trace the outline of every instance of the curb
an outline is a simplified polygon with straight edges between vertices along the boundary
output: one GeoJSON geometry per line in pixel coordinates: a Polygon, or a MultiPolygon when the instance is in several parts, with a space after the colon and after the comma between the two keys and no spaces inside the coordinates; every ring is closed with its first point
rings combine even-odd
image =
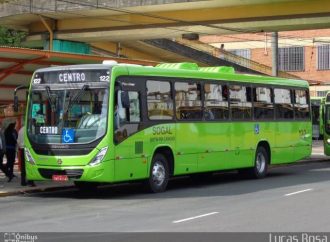
{"type": "Polygon", "coordinates": [[[15,195],[30,194],[38,193],[43,192],[51,192],[61,190],[63,190],[75,188],[75,186],[69,185],[67,186],[49,187],[35,188],[25,189],[21,189],[13,191],[4,192],[0,192],[0,197],[15,196],[15,195]]]}

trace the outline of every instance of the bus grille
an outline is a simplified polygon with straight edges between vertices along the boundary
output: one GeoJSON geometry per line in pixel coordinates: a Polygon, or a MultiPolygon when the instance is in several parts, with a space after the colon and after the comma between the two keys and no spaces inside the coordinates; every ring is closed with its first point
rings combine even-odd
{"type": "Polygon", "coordinates": [[[83,169],[69,169],[63,170],[45,169],[41,168],[39,169],[38,169],[41,176],[47,179],[52,179],[52,176],[55,175],[67,175],[68,177],[69,178],[78,179],[82,176],[83,172],[83,169]]]}

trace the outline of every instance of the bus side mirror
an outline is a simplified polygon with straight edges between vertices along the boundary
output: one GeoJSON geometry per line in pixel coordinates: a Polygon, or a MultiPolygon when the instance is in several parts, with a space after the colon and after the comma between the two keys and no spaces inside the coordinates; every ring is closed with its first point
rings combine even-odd
{"type": "Polygon", "coordinates": [[[14,112],[18,112],[18,108],[19,104],[18,100],[17,91],[24,89],[25,89],[25,90],[29,88],[25,86],[20,85],[22,86],[17,86],[14,90],[14,108],[13,106],[14,112]]]}
{"type": "Polygon", "coordinates": [[[14,112],[18,112],[18,105],[19,107],[18,96],[17,95],[14,95],[14,112]]]}
{"type": "Polygon", "coordinates": [[[123,108],[130,108],[130,103],[129,96],[127,91],[120,91],[121,95],[120,94],[121,98],[121,103],[123,108]]]}

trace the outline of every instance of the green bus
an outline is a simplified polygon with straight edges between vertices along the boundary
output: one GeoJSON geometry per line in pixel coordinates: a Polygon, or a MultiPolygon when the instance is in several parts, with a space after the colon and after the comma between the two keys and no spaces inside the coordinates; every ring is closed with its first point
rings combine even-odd
{"type": "Polygon", "coordinates": [[[233,169],[257,178],[265,177],[269,165],[293,162],[311,155],[312,129],[309,100],[309,86],[306,81],[285,79],[254,75],[238,74],[230,67],[200,67],[194,63],[166,63],[153,67],[106,62],[102,64],[53,67],[37,70],[33,75],[29,91],[25,126],[25,153],[27,176],[29,180],[52,180],[56,181],[71,180],[80,188],[87,188],[99,184],[143,180],[152,192],[161,192],[165,190],[170,177],[174,176],[233,169]]]}
{"type": "Polygon", "coordinates": [[[324,154],[328,156],[330,156],[330,93],[329,91],[326,95],[326,96],[324,99],[324,120],[323,118],[324,126],[324,134],[323,138],[324,148],[324,154]]]}
{"type": "Polygon", "coordinates": [[[323,137],[323,129],[324,131],[323,125],[324,121],[323,120],[324,113],[323,115],[324,103],[325,98],[323,97],[311,97],[311,104],[312,124],[312,131],[313,139],[317,139],[315,140],[322,139],[323,137]]]}

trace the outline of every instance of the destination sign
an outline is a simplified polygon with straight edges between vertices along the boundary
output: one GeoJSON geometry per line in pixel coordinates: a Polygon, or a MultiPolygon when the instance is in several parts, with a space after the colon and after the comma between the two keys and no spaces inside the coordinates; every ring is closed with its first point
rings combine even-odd
{"type": "Polygon", "coordinates": [[[109,82],[110,80],[110,71],[106,69],[96,70],[82,70],[78,69],[80,70],[67,70],[57,71],[41,72],[37,72],[34,76],[32,82],[33,85],[44,84],[65,84],[74,83],[97,82],[109,82]]]}
{"type": "Polygon", "coordinates": [[[58,134],[58,127],[54,126],[43,126],[39,127],[38,133],[42,135],[54,134],[58,134]]]}
{"type": "Polygon", "coordinates": [[[85,82],[86,80],[86,74],[83,72],[70,72],[66,73],[59,73],[58,76],[58,80],[60,83],[75,82],[85,82]]]}

